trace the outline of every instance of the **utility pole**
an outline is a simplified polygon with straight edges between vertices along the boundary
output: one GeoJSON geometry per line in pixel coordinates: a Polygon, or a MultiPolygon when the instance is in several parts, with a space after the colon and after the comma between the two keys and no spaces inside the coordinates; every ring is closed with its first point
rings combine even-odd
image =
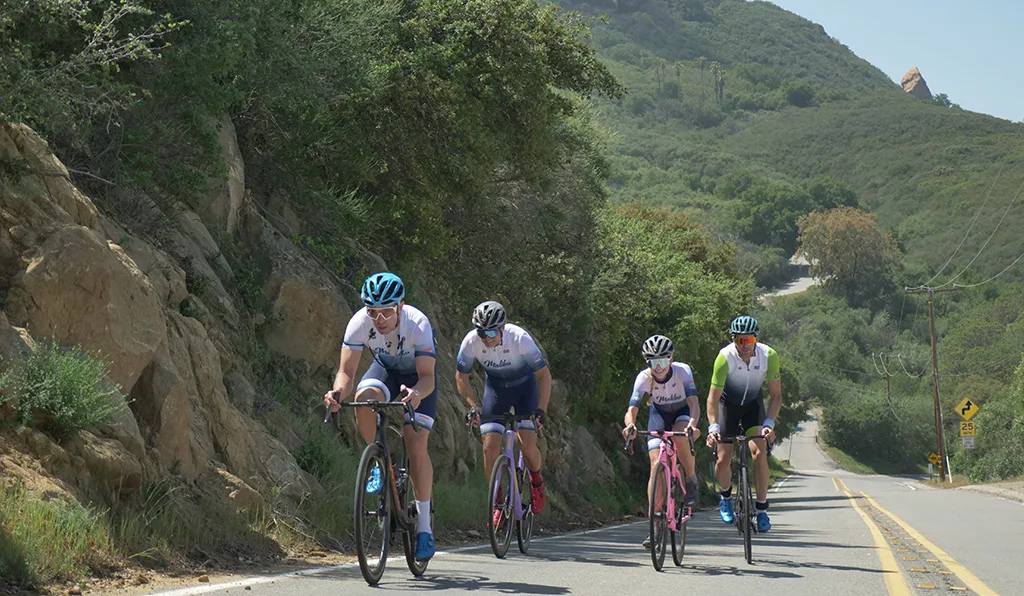
{"type": "Polygon", "coordinates": [[[945,481],[948,464],[943,436],[943,422],[939,394],[939,378],[937,362],[936,335],[935,336],[933,301],[934,293],[950,291],[956,288],[941,288],[924,287],[916,289],[905,288],[904,294],[928,294],[929,320],[930,336],[932,356],[933,376],[935,420],[938,454],[943,465],[939,468],[940,481],[945,481]]]}

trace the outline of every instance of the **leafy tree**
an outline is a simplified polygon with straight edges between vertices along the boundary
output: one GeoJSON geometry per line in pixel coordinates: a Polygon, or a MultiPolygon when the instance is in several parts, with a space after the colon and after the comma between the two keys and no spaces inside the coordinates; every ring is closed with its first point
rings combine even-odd
{"type": "Polygon", "coordinates": [[[788,182],[773,180],[763,180],[752,184],[740,194],[741,202],[737,208],[737,226],[743,236],[754,243],[779,247],[791,254],[797,249],[797,220],[814,209],[814,204],[809,193],[801,187],[788,182]]]}
{"type": "Polygon", "coordinates": [[[0,0],[0,110],[0,120],[25,121],[57,141],[83,141],[90,120],[95,117],[116,121],[118,112],[138,102],[137,88],[126,84],[118,75],[121,68],[137,61],[152,61],[168,46],[174,32],[184,22],[157,14],[143,0],[120,0],[112,2],[89,0],[74,2],[31,0],[20,2],[0,0]]]}
{"type": "Polygon", "coordinates": [[[832,209],[838,207],[857,207],[859,202],[855,191],[849,184],[837,178],[827,175],[822,175],[810,180],[803,185],[810,196],[815,210],[819,211],[832,209]]]}
{"type": "Polygon", "coordinates": [[[962,109],[959,105],[952,102],[947,94],[943,93],[939,93],[934,96],[931,101],[934,103],[943,107],[955,109],[962,109]]]}
{"type": "Polygon", "coordinates": [[[854,208],[842,207],[825,212],[815,212],[799,218],[799,253],[805,256],[811,264],[811,274],[824,280],[824,287],[833,294],[844,297],[851,305],[859,306],[872,304],[876,305],[892,290],[894,270],[900,262],[901,256],[892,237],[879,229],[874,216],[854,208]]]}
{"type": "Polygon", "coordinates": [[[786,99],[792,106],[803,108],[810,107],[815,97],[815,90],[811,84],[807,82],[795,82],[785,87],[786,99]]]}

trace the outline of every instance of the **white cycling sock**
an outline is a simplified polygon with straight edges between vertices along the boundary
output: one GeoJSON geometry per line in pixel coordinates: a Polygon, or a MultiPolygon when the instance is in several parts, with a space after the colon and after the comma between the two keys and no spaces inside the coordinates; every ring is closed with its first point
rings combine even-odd
{"type": "Polygon", "coordinates": [[[430,500],[422,501],[417,501],[417,532],[431,532],[430,513],[430,500]]]}

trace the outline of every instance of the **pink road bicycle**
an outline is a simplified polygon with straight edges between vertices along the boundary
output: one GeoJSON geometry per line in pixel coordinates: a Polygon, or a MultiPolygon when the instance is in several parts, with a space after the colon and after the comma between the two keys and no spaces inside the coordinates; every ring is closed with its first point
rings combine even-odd
{"type": "MultiPolygon", "coordinates": [[[[668,431],[636,431],[635,435],[661,438],[659,459],[653,470],[653,484],[649,499],[649,515],[652,563],[657,571],[661,571],[664,562],[666,537],[670,534],[673,560],[676,566],[681,566],[684,553],[686,538],[686,525],[692,516],[692,507],[685,505],[687,495],[684,480],[680,470],[673,438],[677,435],[686,436],[689,440],[690,453],[694,455],[694,445],[690,430],[682,432],[668,431]]],[[[632,439],[628,438],[624,447],[632,453],[632,439]]]]}

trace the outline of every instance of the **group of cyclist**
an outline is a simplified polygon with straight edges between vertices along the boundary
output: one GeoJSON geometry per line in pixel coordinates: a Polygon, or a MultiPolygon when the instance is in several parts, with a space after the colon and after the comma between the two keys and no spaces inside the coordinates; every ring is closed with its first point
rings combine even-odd
{"type": "MultiPolygon", "coordinates": [[[[708,423],[707,447],[717,447],[715,474],[720,490],[719,512],[723,523],[734,523],[731,478],[733,439],[757,434],[771,443],[774,439],[775,420],[781,410],[782,401],[779,359],[775,350],[759,341],[759,325],[752,316],[739,316],[730,325],[731,342],[720,350],[714,364],[711,384],[706,403],[708,423]],[[762,387],[766,384],[771,399],[766,412],[762,387]]],[[[641,351],[647,365],[637,376],[624,420],[623,437],[630,439],[635,436],[637,415],[645,398],[649,405],[648,431],[678,431],[672,438],[684,470],[688,505],[696,504],[698,491],[694,458],[689,449],[684,447],[687,437],[698,438],[700,413],[698,395],[690,365],[673,360],[674,348],[670,338],[655,334],[644,342],[641,351]]],[[[767,451],[761,441],[749,440],[748,444],[754,461],[757,530],[762,533],[770,530],[767,493],[769,478],[767,451]]],[[[647,441],[652,473],[647,491],[652,490],[654,465],[658,462],[661,439],[653,436],[647,441]]],[[[649,535],[642,544],[647,548],[651,547],[649,535]]]]}
{"type": "MultiPolygon", "coordinates": [[[[426,448],[437,410],[437,369],[435,333],[425,313],[405,303],[405,285],[395,273],[381,272],[366,278],[359,293],[364,305],[349,321],[344,335],[339,367],[331,389],[322,400],[333,413],[354,390],[356,401],[404,401],[411,405],[421,432],[413,432],[407,414],[403,431],[417,507],[415,559],[429,560],[435,551],[430,511],[434,470],[426,448]],[[372,351],[372,362],[357,384],[355,379],[363,349],[372,351]]],[[[472,314],[472,328],[463,339],[457,358],[456,386],[469,411],[470,424],[514,410],[517,414],[531,413],[537,425],[544,426],[553,378],[541,352],[527,330],[508,322],[505,307],[494,300],[477,305],[472,314]],[[477,362],[485,373],[482,408],[478,408],[476,395],[469,376],[477,362]]],[[[774,421],[781,408],[781,386],[777,353],[758,341],[758,325],[755,319],[745,315],[733,321],[730,330],[733,341],[721,350],[716,360],[708,400],[708,446],[719,445],[716,475],[721,491],[720,516],[725,523],[733,523],[730,476],[733,437],[752,431],[772,440],[774,421]],[[772,401],[766,414],[761,387],[766,381],[772,401]]],[[[672,340],[657,334],[644,342],[641,350],[648,366],[637,375],[625,418],[624,437],[631,438],[643,400],[649,399],[649,430],[687,431],[697,438],[700,409],[691,367],[674,359],[672,340]]],[[[532,512],[538,515],[546,505],[541,456],[537,443],[536,425],[529,421],[519,424],[519,438],[530,475],[532,512]]],[[[758,531],[770,530],[767,496],[768,470],[766,454],[756,441],[749,442],[755,463],[758,531]]],[[[486,421],[481,426],[485,475],[489,473],[501,450],[502,424],[486,421]]],[[[697,495],[696,465],[689,449],[678,449],[685,472],[687,496],[692,505],[697,495]]],[[[375,440],[375,414],[357,408],[356,420],[359,433],[368,444],[375,440]]],[[[384,489],[380,468],[373,469],[365,489],[370,494],[384,489]]],[[[652,437],[647,444],[653,466],[657,461],[660,439],[652,437]]]]}

